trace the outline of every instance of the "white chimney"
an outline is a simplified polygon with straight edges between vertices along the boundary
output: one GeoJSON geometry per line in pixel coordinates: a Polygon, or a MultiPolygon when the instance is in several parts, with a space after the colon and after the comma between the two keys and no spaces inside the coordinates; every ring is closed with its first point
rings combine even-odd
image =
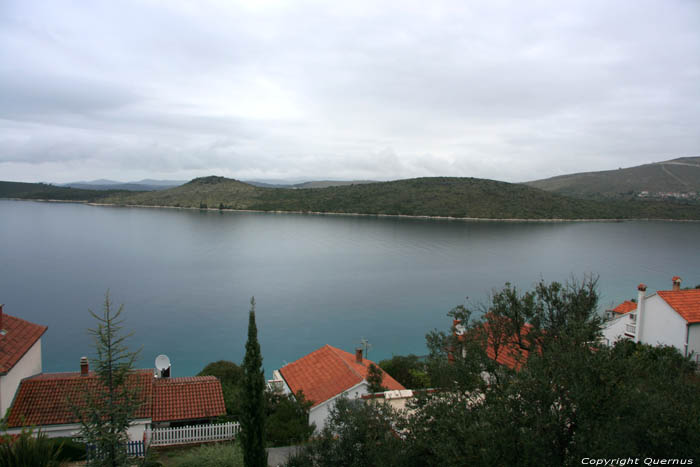
{"type": "Polygon", "coordinates": [[[645,293],[647,286],[643,283],[638,285],[637,290],[638,290],[637,305],[637,316],[636,325],[635,342],[642,342],[642,336],[643,324],[645,308],[645,293]]]}

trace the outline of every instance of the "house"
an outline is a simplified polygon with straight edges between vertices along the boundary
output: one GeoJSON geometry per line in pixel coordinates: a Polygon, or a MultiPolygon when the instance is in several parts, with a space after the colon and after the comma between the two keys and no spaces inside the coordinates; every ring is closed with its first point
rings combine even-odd
{"type": "MultiPolygon", "coordinates": [[[[362,349],[357,349],[354,355],[350,353],[329,345],[325,345],[311,353],[273,372],[274,378],[269,384],[281,392],[295,394],[300,390],[312,404],[309,415],[309,423],[315,423],[317,430],[322,430],[334,402],[338,397],[345,396],[354,400],[370,393],[367,379],[369,366],[374,362],[363,358],[362,349]]],[[[383,375],[382,384],[387,390],[406,390],[403,386],[382,370],[383,375]]]]}
{"type": "Polygon", "coordinates": [[[652,345],[666,345],[676,347],[683,355],[700,354],[700,289],[681,289],[681,277],[673,276],[671,290],[661,290],[646,296],[647,286],[641,283],[638,287],[638,296],[636,306],[623,313],[609,321],[603,331],[603,336],[607,343],[611,344],[620,339],[627,338],[652,345]]]}
{"type": "Polygon", "coordinates": [[[41,373],[42,369],[41,338],[48,328],[44,326],[35,324],[3,313],[3,305],[0,304],[0,418],[4,416],[11,404],[21,380],[28,377],[41,373]]]}
{"type": "MultiPolygon", "coordinates": [[[[169,378],[154,376],[153,369],[139,369],[131,372],[127,379],[127,386],[136,390],[140,404],[128,432],[130,440],[137,441],[144,439],[146,432],[151,428],[189,425],[208,422],[225,413],[223,394],[220,381],[214,376],[169,378]]],[[[73,408],[85,407],[85,394],[97,391],[100,383],[97,374],[89,371],[87,358],[82,357],[80,372],[38,374],[24,379],[21,383],[11,407],[7,422],[8,434],[19,433],[24,426],[37,426],[50,437],[76,436],[80,429],[80,421],[73,408]]]]}
{"type": "MultiPolygon", "coordinates": [[[[510,335],[503,334],[508,330],[512,328],[504,318],[486,317],[490,318],[478,327],[468,331],[458,318],[453,321],[453,333],[459,343],[463,343],[470,339],[474,339],[478,342],[483,342],[483,346],[487,356],[498,363],[513,370],[520,370],[522,366],[529,359],[529,350],[520,345],[517,333],[510,335]]],[[[524,324],[520,329],[520,337],[525,338],[530,332],[533,327],[529,324],[524,324]]],[[[454,361],[454,348],[448,352],[448,360],[454,361]]],[[[462,345],[461,352],[462,358],[466,358],[466,347],[462,345]]]]}
{"type": "Polygon", "coordinates": [[[637,305],[636,301],[626,300],[625,301],[616,306],[615,308],[607,310],[605,315],[606,319],[612,320],[625,314],[636,309],[637,305]]]}

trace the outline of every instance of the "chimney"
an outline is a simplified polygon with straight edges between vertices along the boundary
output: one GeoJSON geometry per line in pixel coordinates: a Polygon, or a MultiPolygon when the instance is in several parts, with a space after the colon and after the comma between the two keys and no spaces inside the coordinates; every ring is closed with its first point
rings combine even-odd
{"type": "Polygon", "coordinates": [[[355,357],[356,363],[361,364],[363,363],[363,359],[362,352],[363,352],[362,348],[356,348],[355,355],[355,357]]]}
{"type": "Polygon", "coordinates": [[[678,276],[674,276],[672,279],[673,285],[672,290],[675,291],[679,291],[681,286],[682,279],[678,276]]]}
{"type": "Polygon", "coordinates": [[[81,376],[87,376],[89,372],[89,365],[87,357],[83,356],[80,360],[80,370],[81,376]]]}
{"type": "Polygon", "coordinates": [[[0,331],[3,330],[3,310],[4,304],[0,304],[0,331]]]}
{"type": "Polygon", "coordinates": [[[643,323],[645,308],[645,293],[647,286],[643,283],[638,285],[637,290],[638,290],[637,305],[637,318],[636,323],[635,342],[642,342],[642,337],[643,323]]]}

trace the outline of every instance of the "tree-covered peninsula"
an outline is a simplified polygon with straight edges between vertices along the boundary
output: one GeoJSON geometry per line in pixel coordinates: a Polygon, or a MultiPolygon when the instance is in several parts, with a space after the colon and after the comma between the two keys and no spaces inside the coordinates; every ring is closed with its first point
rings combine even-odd
{"type": "Polygon", "coordinates": [[[552,220],[557,219],[661,219],[700,220],[700,206],[669,201],[633,200],[589,200],[570,197],[522,185],[476,178],[436,177],[306,189],[294,189],[258,187],[232,179],[211,176],[196,179],[175,188],[153,192],[103,192],[69,189],[41,185],[42,189],[27,187],[25,193],[16,187],[6,187],[11,182],[0,182],[0,196],[24,199],[78,200],[97,203],[127,206],[161,206],[170,207],[269,211],[451,217],[455,218],[552,220]]]}

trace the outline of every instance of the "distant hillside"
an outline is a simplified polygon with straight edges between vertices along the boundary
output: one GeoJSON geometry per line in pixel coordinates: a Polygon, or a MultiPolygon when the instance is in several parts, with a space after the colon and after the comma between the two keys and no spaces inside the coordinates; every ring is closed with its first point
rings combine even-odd
{"type": "Polygon", "coordinates": [[[667,201],[637,200],[588,200],[569,197],[518,184],[471,178],[423,178],[365,184],[302,189],[260,188],[236,180],[213,176],[195,179],[181,186],[159,191],[142,192],[85,190],[42,184],[0,182],[0,198],[43,199],[90,202],[121,205],[159,206],[277,211],[347,213],[455,217],[460,218],[509,219],[631,219],[640,218],[700,220],[700,204],[681,204],[667,201]]]}
{"type": "Polygon", "coordinates": [[[622,169],[605,171],[580,173],[554,177],[546,179],[527,182],[526,185],[557,193],[584,198],[619,198],[623,199],[640,198],[671,198],[691,200],[700,200],[700,157],[685,157],[671,160],[622,169]]]}
{"type": "Polygon", "coordinates": [[[64,187],[41,183],[4,182],[0,180],[0,198],[39,199],[61,200],[68,201],[95,201],[107,196],[115,195],[122,192],[115,190],[92,190],[64,187]]]}
{"type": "Polygon", "coordinates": [[[324,188],[336,186],[357,185],[373,183],[377,183],[374,181],[362,180],[340,181],[324,180],[319,181],[312,181],[296,184],[295,183],[294,187],[299,188],[324,188]]]}
{"type": "Polygon", "coordinates": [[[66,183],[58,186],[91,190],[115,190],[138,191],[150,191],[161,190],[184,184],[187,181],[155,180],[146,179],[141,181],[131,182],[121,182],[109,180],[97,180],[89,182],[82,182],[84,181],[66,183]]]}
{"type": "Polygon", "coordinates": [[[325,180],[323,181],[311,181],[299,183],[270,183],[258,181],[245,181],[243,182],[257,187],[270,188],[300,188],[304,189],[309,188],[324,188],[334,186],[341,186],[359,184],[376,183],[373,181],[362,180],[344,181],[335,181],[325,180]]]}
{"type": "Polygon", "coordinates": [[[557,219],[630,219],[635,218],[700,219],[700,206],[686,206],[675,203],[646,201],[599,201],[570,198],[522,185],[474,178],[423,178],[366,184],[304,189],[260,188],[234,180],[220,177],[204,177],[175,188],[154,192],[116,194],[103,198],[101,202],[126,205],[162,206],[240,209],[271,211],[325,212],[484,218],[557,219]]]}

